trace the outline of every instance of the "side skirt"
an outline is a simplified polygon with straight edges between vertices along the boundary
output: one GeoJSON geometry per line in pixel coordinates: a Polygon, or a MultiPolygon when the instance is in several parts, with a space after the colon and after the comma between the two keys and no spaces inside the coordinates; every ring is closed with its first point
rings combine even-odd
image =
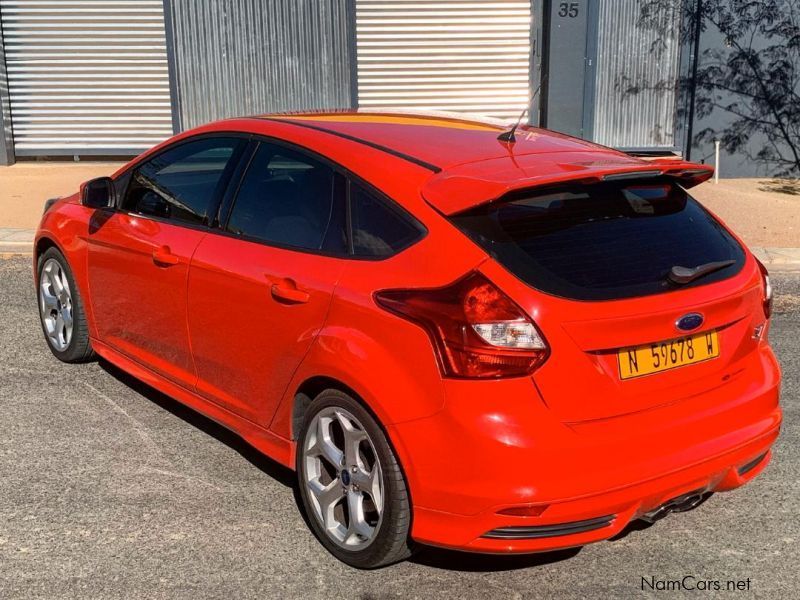
{"type": "Polygon", "coordinates": [[[200,413],[237,434],[252,446],[270,458],[289,468],[294,470],[294,444],[224,408],[208,401],[192,391],[166,380],[146,367],[93,337],[90,342],[97,354],[117,367],[150,386],[200,413]]]}

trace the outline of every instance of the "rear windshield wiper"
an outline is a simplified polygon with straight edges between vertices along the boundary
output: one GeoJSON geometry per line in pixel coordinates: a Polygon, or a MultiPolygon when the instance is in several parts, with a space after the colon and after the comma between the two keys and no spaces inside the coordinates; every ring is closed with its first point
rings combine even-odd
{"type": "Polygon", "coordinates": [[[702,277],[730,266],[736,263],[736,260],[726,260],[706,263],[693,268],[678,266],[673,266],[668,274],[667,278],[671,283],[679,285],[685,285],[702,277]]]}

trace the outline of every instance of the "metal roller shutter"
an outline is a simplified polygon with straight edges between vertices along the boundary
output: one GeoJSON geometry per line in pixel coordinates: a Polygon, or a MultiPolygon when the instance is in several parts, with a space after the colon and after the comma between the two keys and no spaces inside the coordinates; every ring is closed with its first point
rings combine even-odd
{"type": "Polygon", "coordinates": [[[675,137],[677,107],[679,100],[676,85],[664,86],[665,82],[676,82],[680,79],[681,23],[683,12],[680,2],[659,9],[661,26],[659,31],[645,29],[638,26],[642,10],[640,0],[599,0],[597,27],[597,56],[595,64],[595,92],[593,141],[619,148],[674,148],[677,144],[675,137]],[[633,94],[628,90],[635,84],[639,91],[633,94]]]}
{"type": "Polygon", "coordinates": [[[0,13],[7,65],[13,134],[16,155],[81,154],[136,154],[173,134],[162,0],[88,0],[80,1],[0,0],[0,13]]]}
{"type": "Polygon", "coordinates": [[[517,117],[528,104],[530,92],[530,62],[531,0],[521,2],[448,0],[432,1],[410,0],[356,0],[357,61],[358,73],[358,103],[363,109],[404,108],[468,112],[504,118],[517,117]]]}

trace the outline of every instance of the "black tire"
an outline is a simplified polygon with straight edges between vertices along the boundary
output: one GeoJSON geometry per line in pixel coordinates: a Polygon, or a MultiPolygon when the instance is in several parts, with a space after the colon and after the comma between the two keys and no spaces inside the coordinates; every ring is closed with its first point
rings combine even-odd
{"type": "Polygon", "coordinates": [[[86,320],[83,301],[67,260],[57,248],[51,247],[40,255],[37,262],[37,272],[36,283],[37,305],[39,309],[40,323],[47,344],[54,356],[64,363],[79,363],[91,360],[94,356],[89,337],[88,326],[86,320]],[[71,300],[73,327],[70,339],[65,348],[58,348],[50,337],[45,324],[45,311],[40,294],[42,271],[49,260],[57,262],[68,283],[71,300]]]}
{"type": "Polygon", "coordinates": [[[411,522],[411,507],[403,473],[385,434],[374,418],[360,403],[339,390],[330,389],[322,392],[312,402],[306,412],[298,441],[296,456],[296,467],[300,496],[308,522],[314,534],[326,549],[342,562],[359,569],[374,569],[404,560],[413,553],[409,533],[411,522]],[[350,550],[333,540],[323,526],[311,501],[310,492],[306,483],[306,470],[303,451],[307,444],[311,425],[316,415],[332,407],[343,409],[356,418],[367,435],[381,465],[383,489],[383,514],[377,525],[371,541],[365,548],[350,550]]]}

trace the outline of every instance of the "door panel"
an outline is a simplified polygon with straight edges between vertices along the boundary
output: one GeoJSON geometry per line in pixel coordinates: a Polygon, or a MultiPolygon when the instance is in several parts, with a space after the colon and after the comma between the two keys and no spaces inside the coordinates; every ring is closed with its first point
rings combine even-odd
{"type": "Polygon", "coordinates": [[[343,265],[340,259],[282,249],[221,235],[207,235],[195,252],[189,275],[189,333],[198,376],[197,389],[203,396],[257,423],[267,426],[292,376],[323,324],[343,265]]]}
{"type": "Polygon", "coordinates": [[[274,143],[259,142],[236,194],[225,227],[227,234],[208,236],[198,247],[189,272],[189,333],[198,376],[197,389],[202,395],[266,427],[292,376],[324,322],[344,261],[329,255],[345,255],[343,181],[331,167],[297,149],[274,143]]]}
{"type": "Polygon", "coordinates": [[[157,154],[117,181],[122,195],[119,211],[97,211],[92,219],[88,239],[89,250],[88,265],[92,302],[100,339],[169,379],[190,388],[194,388],[196,375],[189,346],[186,312],[188,267],[193,253],[205,235],[205,228],[214,218],[217,207],[247,142],[243,137],[204,136],[183,141],[157,154]]]}
{"type": "Polygon", "coordinates": [[[105,220],[98,214],[89,237],[89,281],[94,313],[100,339],[179,384],[192,387],[196,378],[188,343],[186,320],[186,289],[189,262],[196,247],[206,234],[202,231],[159,222],[139,215],[115,212],[105,214],[105,220]]]}

